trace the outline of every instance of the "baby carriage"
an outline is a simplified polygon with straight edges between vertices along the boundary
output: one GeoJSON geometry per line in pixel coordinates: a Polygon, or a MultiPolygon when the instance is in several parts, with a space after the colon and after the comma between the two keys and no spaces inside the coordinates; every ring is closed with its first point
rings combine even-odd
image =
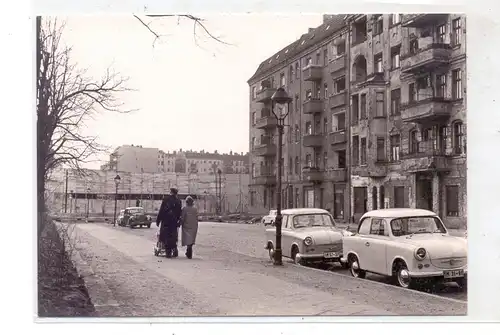
{"type": "Polygon", "coordinates": [[[160,231],[158,230],[156,234],[156,239],[157,239],[156,243],[154,247],[154,254],[155,256],[159,256],[162,254],[166,254],[166,250],[164,244],[160,239],[160,231]]]}

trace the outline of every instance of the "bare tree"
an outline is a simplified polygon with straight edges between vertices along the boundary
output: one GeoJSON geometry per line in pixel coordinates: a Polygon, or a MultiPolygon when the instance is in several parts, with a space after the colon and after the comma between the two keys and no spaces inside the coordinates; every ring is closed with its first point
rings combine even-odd
{"type": "Polygon", "coordinates": [[[90,161],[96,153],[104,152],[107,148],[99,144],[96,137],[84,135],[82,131],[87,121],[95,117],[98,113],[107,111],[123,113],[130,112],[123,109],[121,104],[117,98],[117,94],[128,90],[125,86],[126,79],[113,72],[108,68],[100,79],[95,79],[87,75],[85,69],[79,69],[71,59],[71,48],[63,45],[60,40],[65,26],[54,19],[47,19],[42,22],[39,16],[37,22],[37,185],[39,213],[38,226],[38,235],[42,232],[45,213],[45,182],[51,171],[55,168],[61,166],[69,166],[85,173],[81,165],[90,161]]]}

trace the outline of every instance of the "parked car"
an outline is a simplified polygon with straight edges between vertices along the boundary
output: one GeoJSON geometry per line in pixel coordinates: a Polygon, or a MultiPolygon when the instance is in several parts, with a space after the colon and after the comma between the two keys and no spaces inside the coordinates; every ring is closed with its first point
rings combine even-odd
{"type": "Polygon", "coordinates": [[[270,210],[269,214],[265,216],[262,218],[262,222],[265,226],[270,225],[274,225],[275,220],[277,211],[275,210],[270,210]]]}
{"type": "Polygon", "coordinates": [[[145,226],[149,228],[151,227],[152,220],[151,216],[147,215],[144,211],[144,208],[140,207],[129,207],[124,210],[124,216],[121,222],[120,226],[129,226],[130,228],[141,227],[145,226]]]}
{"type": "Polygon", "coordinates": [[[439,216],[429,210],[399,208],[401,209],[383,209],[366,212],[361,218],[356,234],[344,237],[343,250],[344,259],[349,265],[351,275],[355,277],[364,278],[367,272],[375,273],[392,277],[396,284],[405,288],[415,287],[421,279],[429,279],[433,281],[454,281],[465,288],[467,284],[467,240],[463,238],[449,235],[445,226],[439,216]]]}
{"type": "Polygon", "coordinates": [[[125,210],[120,210],[119,214],[116,220],[116,223],[120,226],[124,225],[123,224],[123,222],[125,210]]]}
{"type": "MultiPolygon", "coordinates": [[[[352,234],[344,230],[337,228],[334,220],[330,213],[326,210],[313,208],[302,208],[298,209],[286,209],[282,211],[283,218],[282,223],[282,256],[290,258],[297,264],[315,263],[340,262],[342,255],[342,241],[344,235],[352,234]]],[[[272,261],[274,256],[275,244],[275,227],[266,229],[266,248],[272,261]]]]}

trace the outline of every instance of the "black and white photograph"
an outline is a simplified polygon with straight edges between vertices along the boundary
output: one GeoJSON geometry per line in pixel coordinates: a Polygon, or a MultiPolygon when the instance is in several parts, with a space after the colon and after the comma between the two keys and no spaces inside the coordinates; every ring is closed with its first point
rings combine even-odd
{"type": "Polygon", "coordinates": [[[468,292],[467,175],[467,15],[456,13],[380,13],[287,15],[269,14],[145,14],[36,16],[36,70],[37,318],[83,317],[96,318],[115,317],[336,316],[467,316],[468,292]]]}

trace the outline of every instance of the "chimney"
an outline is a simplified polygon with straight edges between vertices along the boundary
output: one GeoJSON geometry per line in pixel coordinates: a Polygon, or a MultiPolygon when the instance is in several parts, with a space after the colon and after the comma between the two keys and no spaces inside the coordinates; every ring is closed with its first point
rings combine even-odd
{"type": "Polygon", "coordinates": [[[232,149],[229,154],[232,155],[233,155],[232,149]]]}
{"type": "Polygon", "coordinates": [[[182,148],[180,148],[179,152],[183,153],[182,152],[182,148]]]}
{"type": "Polygon", "coordinates": [[[218,154],[218,151],[216,150],[213,152],[216,154],[218,154]]]}

